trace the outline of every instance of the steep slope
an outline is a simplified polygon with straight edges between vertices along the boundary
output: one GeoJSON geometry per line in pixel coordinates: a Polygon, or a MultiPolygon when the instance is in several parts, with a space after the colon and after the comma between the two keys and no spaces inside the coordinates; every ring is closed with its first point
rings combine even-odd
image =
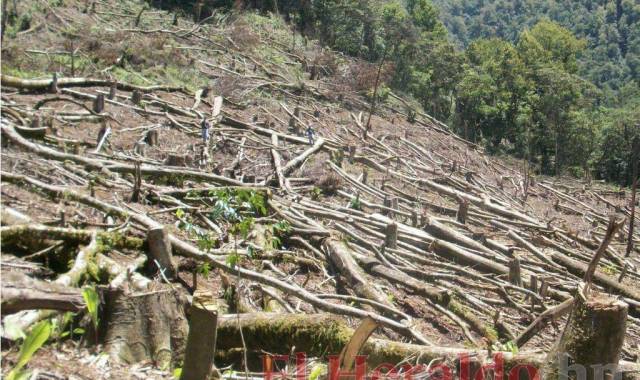
{"type": "MultiPolygon", "coordinates": [[[[481,148],[451,133],[446,126],[420,111],[414,104],[390,94],[369,117],[370,104],[366,96],[375,77],[371,67],[295,37],[280,19],[251,14],[231,15],[216,13],[196,25],[184,16],[150,8],[138,1],[19,2],[18,15],[29,14],[29,26],[4,40],[2,51],[2,275],[18,272],[59,281],[79,267],[80,275],[65,283],[69,288],[97,284],[152,293],[166,290],[165,280],[153,260],[152,249],[143,243],[150,229],[166,226],[176,262],[172,291],[190,296],[196,290],[211,293],[230,313],[258,311],[335,314],[353,328],[368,315],[378,323],[377,338],[433,345],[432,356],[406,360],[427,362],[443,355],[443,348],[509,350],[536,317],[571,296],[607,227],[608,215],[616,210],[619,218],[630,216],[628,192],[597,183],[583,183],[560,179],[522,177],[519,163],[485,155],[481,148]],[[12,223],[12,209],[31,217],[30,227],[12,223]],[[202,129],[203,118],[211,125],[205,141],[202,129]],[[509,274],[519,262],[520,277],[509,274]],[[81,258],[91,258],[83,268],[81,258]]],[[[60,341],[39,351],[29,366],[51,376],[118,377],[170,377],[170,371],[139,365],[128,366],[99,355],[102,350],[113,354],[113,344],[94,346],[88,333],[82,351],[76,349],[80,337],[54,339],[60,341]]],[[[623,226],[601,263],[595,281],[598,290],[619,296],[631,305],[622,360],[637,361],[640,341],[638,248],[625,258],[627,225],[623,226]]],[[[243,346],[236,340],[221,341],[216,364],[241,370],[243,348],[254,361],[262,352],[287,353],[308,343],[291,331],[291,339],[278,348],[276,338],[266,338],[263,346],[243,346]]],[[[535,350],[547,351],[561,331],[552,324],[530,339],[519,339],[524,358],[535,350]]],[[[28,321],[52,316],[28,310],[3,316],[3,337],[14,341],[16,325],[27,329],[28,321]]],[[[17,345],[3,345],[3,375],[16,363],[17,345]]],[[[313,356],[338,353],[312,343],[313,356]]],[[[181,351],[175,350],[170,366],[181,367],[181,351]]],[[[114,317],[104,303],[100,319],[108,321],[114,317]]],[[[75,321],[86,325],[82,307],[75,321]]],[[[640,242],[637,222],[633,242],[640,242]]]]}

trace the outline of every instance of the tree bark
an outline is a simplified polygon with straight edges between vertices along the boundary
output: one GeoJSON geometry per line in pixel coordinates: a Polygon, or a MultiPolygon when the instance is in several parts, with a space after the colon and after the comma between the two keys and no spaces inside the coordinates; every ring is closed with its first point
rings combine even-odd
{"type": "Polygon", "coordinates": [[[189,332],[187,342],[184,362],[180,380],[200,380],[207,379],[211,373],[214,365],[214,359],[216,347],[218,308],[213,296],[209,293],[196,291],[190,311],[189,324],[189,332]]]}
{"type": "Polygon", "coordinates": [[[153,261],[156,261],[158,265],[168,279],[173,279],[176,274],[176,270],[172,255],[172,249],[171,242],[169,238],[169,234],[166,228],[164,226],[152,228],[148,231],[147,240],[149,250],[149,254],[152,262],[149,264],[154,265],[153,261]]]}
{"type": "MultiPolygon", "coordinates": [[[[242,328],[246,345],[250,348],[249,357],[250,368],[260,369],[261,359],[264,352],[275,354],[290,354],[295,347],[295,352],[306,352],[308,357],[321,357],[332,354],[337,354],[348,344],[355,331],[348,327],[342,318],[325,314],[289,314],[255,313],[253,314],[229,315],[220,316],[218,321],[217,362],[221,365],[233,364],[239,357],[233,356],[243,347],[238,328],[242,328]]],[[[434,346],[425,346],[391,341],[371,337],[363,344],[359,354],[368,356],[366,362],[369,369],[386,362],[393,364],[405,362],[407,358],[419,357],[422,363],[438,360],[451,366],[452,370],[459,369],[459,360],[463,355],[470,359],[470,368],[478,368],[488,361],[490,354],[484,350],[474,350],[434,346]]],[[[544,355],[523,352],[515,355],[509,352],[501,352],[505,363],[504,380],[508,379],[510,370],[517,365],[530,365],[539,369],[546,359],[544,355]]],[[[623,380],[637,380],[637,375],[630,371],[640,370],[640,365],[625,362],[620,365],[623,380]]],[[[526,371],[520,371],[515,380],[530,380],[526,371]]],[[[470,378],[476,378],[472,372],[470,378]]]]}
{"type": "Polygon", "coordinates": [[[54,283],[36,280],[18,272],[3,273],[1,293],[1,308],[4,315],[12,314],[22,310],[43,309],[77,312],[83,310],[85,304],[80,289],[63,286],[54,283]]]}
{"type": "Polygon", "coordinates": [[[605,370],[616,371],[618,364],[626,331],[626,325],[628,305],[610,296],[593,293],[585,294],[587,284],[581,283],[578,288],[573,309],[563,333],[554,347],[547,355],[543,369],[545,379],[553,380],[558,379],[566,379],[567,371],[576,367],[566,367],[574,364],[582,366],[569,375],[570,380],[576,378],[589,380],[602,379],[602,372],[598,377],[598,371],[605,370]]]}
{"type": "Polygon", "coordinates": [[[165,369],[169,368],[171,361],[182,357],[187,334],[187,324],[181,301],[175,291],[167,288],[154,291],[127,295],[122,289],[107,289],[104,294],[105,302],[104,340],[105,350],[114,359],[131,364],[151,359],[157,367],[165,369]]]}

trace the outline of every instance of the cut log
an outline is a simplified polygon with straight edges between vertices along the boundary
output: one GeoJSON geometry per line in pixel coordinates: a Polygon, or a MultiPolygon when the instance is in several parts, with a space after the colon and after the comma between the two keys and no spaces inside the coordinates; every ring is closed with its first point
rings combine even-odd
{"type": "Polygon", "coordinates": [[[159,368],[168,369],[172,360],[180,360],[183,356],[187,333],[187,323],[181,301],[176,292],[171,289],[164,288],[156,291],[133,294],[127,294],[121,289],[107,289],[104,294],[105,304],[104,312],[106,316],[104,326],[104,337],[105,351],[114,359],[130,364],[151,360],[159,368]]]}
{"type": "Polygon", "coordinates": [[[149,229],[147,236],[147,242],[148,244],[151,264],[157,263],[160,269],[168,279],[174,279],[176,272],[176,268],[173,260],[171,243],[167,229],[162,226],[149,229]]]}
{"type": "MultiPolygon", "coordinates": [[[[35,91],[55,88],[57,93],[57,87],[84,87],[100,86],[107,87],[112,85],[113,81],[91,78],[59,78],[54,74],[53,79],[26,79],[0,74],[1,86],[35,91]]],[[[121,83],[116,84],[118,89],[129,91],[136,90],[144,92],[157,91],[177,91],[186,92],[183,88],[170,86],[153,86],[145,87],[121,83]]]]}
{"type": "MultiPolygon", "coordinates": [[[[601,271],[596,271],[593,275],[593,280],[594,282],[615,293],[632,299],[636,301],[640,301],[640,292],[638,289],[618,282],[616,278],[608,275],[601,271]]],[[[552,259],[558,263],[566,267],[570,273],[579,276],[583,276],[587,273],[588,265],[576,260],[570,258],[557,252],[552,255],[552,259]]]]}
{"type": "Polygon", "coordinates": [[[33,279],[19,272],[10,272],[2,274],[1,305],[3,315],[12,314],[23,310],[44,309],[77,312],[83,310],[85,305],[80,289],[63,286],[55,283],[47,282],[33,279]]]}
{"type": "MultiPolygon", "coordinates": [[[[243,358],[232,356],[240,351],[243,345],[238,328],[242,328],[246,345],[249,349],[249,362],[250,368],[260,369],[261,359],[264,352],[290,355],[293,350],[307,353],[308,357],[319,357],[340,352],[348,343],[353,335],[353,330],[346,325],[343,319],[326,314],[289,314],[257,313],[256,314],[228,315],[220,316],[218,321],[217,358],[218,365],[230,365],[243,358]]],[[[490,361],[488,352],[483,350],[471,350],[458,348],[423,346],[374,338],[370,338],[363,344],[360,354],[368,356],[366,362],[369,368],[385,363],[405,363],[408,358],[420,358],[420,362],[427,363],[436,360],[451,365],[452,373],[459,369],[460,358],[464,356],[469,359],[471,368],[477,368],[490,361]]],[[[519,365],[540,368],[545,359],[544,355],[529,353],[513,354],[509,352],[500,352],[504,361],[504,379],[521,380],[530,380],[527,371],[520,371],[518,376],[509,377],[511,369],[519,365]]],[[[640,365],[626,362],[619,367],[623,380],[638,380],[632,371],[640,369],[640,365]]],[[[473,373],[468,378],[475,379],[473,373]]]]}
{"type": "Polygon", "coordinates": [[[305,151],[297,157],[289,161],[282,169],[282,173],[285,175],[289,175],[293,170],[299,166],[309,157],[321,149],[325,142],[325,138],[319,137],[315,142],[313,146],[305,151]]]}
{"type": "Polygon", "coordinates": [[[216,347],[218,308],[213,296],[208,292],[195,292],[190,310],[189,325],[189,332],[186,347],[184,362],[180,380],[200,380],[207,379],[211,373],[214,366],[214,359],[216,347]]]}
{"type": "Polygon", "coordinates": [[[373,287],[370,282],[365,278],[365,274],[362,273],[358,265],[350,253],[350,250],[345,246],[343,242],[332,239],[325,239],[322,245],[325,252],[329,260],[344,278],[349,286],[351,287],[357,296],[390,306],[387,298],[373,287]]]}
{"type": "Polygon", "coordinates": [[[560,379],[567,379],[569,369],[576,372],[568,378],[574,378],[591,380],[602,379],[605,371],[616,372],[625,336],[628,305],[612,297],[601,294],[596,294],[593,290],[586,295],[587,284],[581,283],[578,288],[573,309],[562,334],[554,347],[547,355],[543,369],[545,379],[553,380],[560,379]]]}

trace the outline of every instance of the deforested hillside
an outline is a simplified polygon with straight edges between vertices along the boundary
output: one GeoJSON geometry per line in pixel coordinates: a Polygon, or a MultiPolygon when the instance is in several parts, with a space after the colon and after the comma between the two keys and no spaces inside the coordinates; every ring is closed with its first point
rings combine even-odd
{"type": "MultiPolygon", "coordinates": [[[[299,33],[281,14],[244,9],[229,10],[211,6],[176,8],[133,0],[3,2],[3,13],[8,15],[2,46],[1,248],[2,374],[7,379],[109,378],[258,379],[284,375],[335,380],[337,364],[344,371],[387,364],[386,370],[428,378],[437,370],[463,379],[465,370],[505,377],[522,366],[542,370],[554,379],[562,367],[557,355],[567,353],[580,366],[610,365],[624,379],[638,379],[640,342],[640,241],[631,190],[600,182],[534,175],[526,160],[489,156],[482,146],[457,135],[412,100],[384,86],[394,68],[340,53],[299,33]],[[504,372],[484,367],[499,364],[504,372]]],[[[362,371],[366,377],[379,378],[380,373],[362,371]]]]}

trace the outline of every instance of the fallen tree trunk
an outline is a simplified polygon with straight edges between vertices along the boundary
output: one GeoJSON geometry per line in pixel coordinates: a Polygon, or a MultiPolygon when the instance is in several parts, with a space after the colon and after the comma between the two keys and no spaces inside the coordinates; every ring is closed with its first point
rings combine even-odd
{"type": "MultiPolygon", "coordinates": [[[[81,278],[86,272],[91,258],[94,257],[99,247],[98,246],[96,239],[92,239],[90,244],[82,249],[76,256],[73,266],[69,271],[59,276],[54,282],[60,286],[69,287],[78,284],[81,278]]],[[[5,317],[3,321],[5,325],[10,324],[14,325],[16,328],[24,331],[32,324],[42,319],[46,318],[55,314],[54,310],[30,310],[21,312],[5,317]]],[[[20,336],[15,335],[10,331],[3,329],[3,337],[14,340],[20,336]]]]}
{"type": "Polygon", "coordinates": [[[385,305],[390,306],[387,298],[375,289],[365,278],[358,265],[346,247],[342,242],[331,239],[325,239],[322,245],[330,262],[334,265],[339,272],[346,280],[348,284],[353,290],[357,296],[371,300],[385,305]]]}
{"type": "Polygon", "coordinates": [[[54,283],[33,279],[19,272],[10,272],[4,274],[2,279],[1,298],[1,308],[4,315],[12,314],[24,310],[42,309],[77,312],[83,310],[85,306],[82,294],[80,289],[64,286],[54,283]]]}
{"type": "MultiPolygon", "coordinates": [[[[240,274],[242,278],[258,282],[273,287],[307,302],[312,305],[328,312],[346,315],[359,318],[371,317],[379,324],[403,335],[414,339],[422,343],[429,343],[424,338],[417,334],[407,325],[385,317],[353,307],[328,302],[318,297],[312,293],[294,284],[276,279],[241,267],[231,267],[220,261],[213,255],[206,253],[170,234],[171,243],[174,251],[188,257],[211,264],[212,268],[221,270],[234,275],[240,274]]],[[[148,228],[157,227],[161,225],[149,216],[138,213],[132,213],[121,208],[102,201],[88,195],[81,194],[68,188],[44,183],[28,176],[18,175],[2,171],[0,174],[4,179],[13,183],[19,183],[28,184],[56,197],[64,195],[68,199],[73,200],[120,217],[132,219],[148,228]]]]}
{"type": "Polygon", "coordinates": [[[30,246],[36,243],[43,245],[48,245],[50,241],[63,240],[67,242],[80,243],[89,243],[94,234],[99,243],[109,247],[122,248],[136,250],[142,250],[145,242],[140,238],[128,237],[116,232],[95,231],[80,229],[53,227],[37,224],[21,224],[4,227],[0,227],[0,237],[2,246],[6,246],[19,243],[22,244],[28,243],[30,246]]]}
{"type": "MultiPolygon", "coordinates": [[[[84,78],[65,77],[56,79],[57,87],[89,87],[94,86],[109,87],[115,84],[118,89],[128,91],[138,90],[143,92],[162,91],[173,92],[178,91],[189,95],[188,91],[181,87],[169,86],[150,86],[146,87],[133,85],[119,82],[114,82],[110,80],[104,80],[92,78],[84,78]]],[[[54,79],[26,79],[10,76],[2,73],[0,76],[2,86],[10,87],[27,90],[49,90],[54,79]]]]}
{"type": "Polygon", "coordinates": [[[430,286],[400,271],[389,268],[373,258],[355,254],[357,261],[365,270],[373,275],[386,279],[391,282],[407,288],[415,293],[426,297],[433,302],[444,307],[466,322],[479,334],[492,343],[496,341],[497,337],[496,332],[483,324],[472,312],[456,301],[446,292],[430,286]]]}
{"type": "Polygon", "coordinates": [[[225,185],[243,186],[242,182],[226,177],[195,170],[191,170],[184,168],[161,167],[148,165],[140,165],[139,169],[134,165],[130,165],[101,160],[93,159],[78,155],[73,154],[63,153],[45,146],[37,144],[25,139],[16,132],[14,127],[6,124],[1,124],[2,133],[12,141],[24,148],[46,158],[62,161],[70,160],[92,169],[103,170],[107,172],[126,173],[134,174],[139,170],[141,175],[156,175],[179,176],[225,185]]]}
{"type": "Polygon", "coordinates": [[[316,141],[312,147],[306,150],[301,154],[295,158],[291,160],[282,168],[282,172],[284,175],[288,175],[305,161],[309,157],[321,149],[325,142],[325,138],[319,137],[316,141]]]}
{"type": "MultiPolygon", "coordinates": [[[[593,281],[601,286],[625,297],[627,297],[640,302],[640,291],[631,287],[618,282],[616,278],[608,276],[600,271],[596,271],[593,275],[593,281]]],[[[570,258],[557,252],[552,255],[553,260],[567,268],[572,273],[578,276],[583,276],[587,273],[588,265],[576,260],[570,258]]]]}
{"type": "MultiPolygon", "coordinates": [[[[332,354],[338,355],[352,337],[354,331],[348,327],[342,318],[325,314],[288,314],[256,313],[254,314],[226,315],[219,317],[217,329],[217,344],[218,350],[216,360],[219,365],[230,365],[241,359],[243,343],[238,329],[242,329],[246,346],[250,349],[248,366],[259,371],[263,352],[291,355],[293,351],[306,353],[308,357],[325,357],[332,354]]],[[[424,346],[386,340],[371,337],[365,342],[360,351],[360,355],[367,355],[366,362],[368,369],[386,362],[392,365],[400,363],[414,364],[410,358],[419,358],[421,363],[428,363],[435,360],[449,366],[453,373],[460,373],[459,360],[465,356],[470,362],[469,368],[474,369],[491,362],[490,353],[484,350],[472,350],[459,348],[424,346]]],[[[509,352],[500,352],[504,361],[504,379],[530,380],[527,371],[520,371],[512,377],[508,375],[515,366],[532,366],[540,369],[545,359],[544,355],[522,352],[515,355],[509,352]]],[[[624,362],[617,368],[623,380],[636,380],[640,377],[632,371],[640,371],[639,364],[624,362]]],[[[476,378],[472,372],[467,378],[476,378]]]]}

